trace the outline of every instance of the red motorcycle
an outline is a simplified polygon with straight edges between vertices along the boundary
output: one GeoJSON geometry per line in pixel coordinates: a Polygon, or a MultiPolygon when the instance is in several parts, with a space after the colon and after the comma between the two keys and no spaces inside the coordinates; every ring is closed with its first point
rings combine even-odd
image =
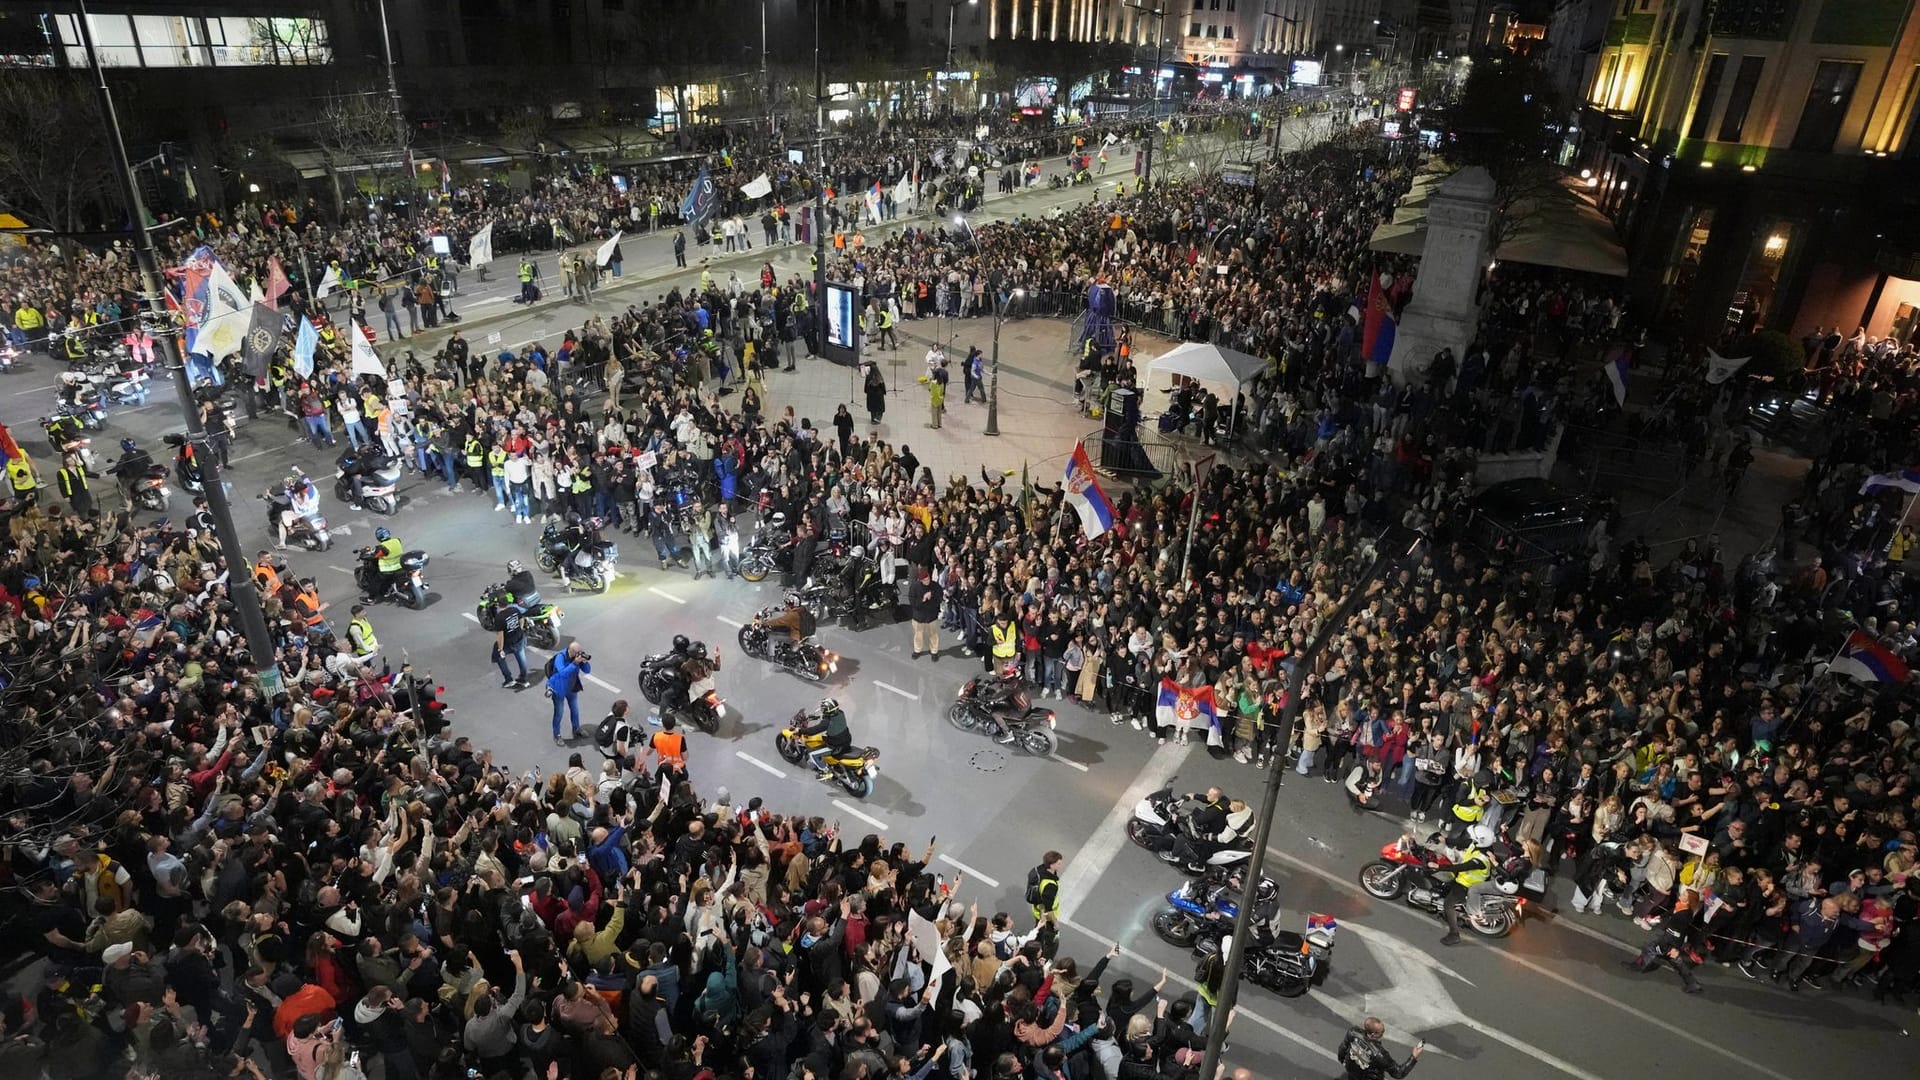
{"type": "MultiPolygon", "coordinates": [[[[1440,915],[1452,884],[1455,865],[1444,848],[1426,846],[1409,835],[1405,835],[1381,848],[1380,860],[1365,864],[1359,872],[1359,882],[1369,895],[1388,901],[1404,898],[1410,906],[1440,915]]],[[[1456,905],[1466,926],[1478,935],[1489,938],[1505,938],[1522,919],[1525,900],[1516,895],[1530,868],[1526,859],[1516,856],[1501,860],[1490,881],[1501,891],[1499,895],[1483,897],[1475,909],[1462,902],[1456,905]]]]}

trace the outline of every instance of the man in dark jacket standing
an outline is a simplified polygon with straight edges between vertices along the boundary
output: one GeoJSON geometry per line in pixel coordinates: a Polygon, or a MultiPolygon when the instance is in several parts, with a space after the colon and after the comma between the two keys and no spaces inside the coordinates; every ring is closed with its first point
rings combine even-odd
{"type": "Polygon", "coordinates": [[[937,663],[939,652],[938,625],[943,599],[942,587],[933,577],[928,567],[920,565],[915,572],[915,580],[911,588],[912,656],[917,659],[923,650],[937,663]]]}
{"type": "Polygon", "coordinates": [[[1385,1076],[1400,1080],[1411,1072],[1424,1050],[1424,1042],[1416,1044],[1406,1062],[1396,1064],[1383,1043],[1386,1026],[1378,1017],[1367,1016],[1361,1025],[1350,1028],[1336,1053],[1336,1058],[1345,1067],[1348,1080],[1382,1080],[1385,1076]]]}

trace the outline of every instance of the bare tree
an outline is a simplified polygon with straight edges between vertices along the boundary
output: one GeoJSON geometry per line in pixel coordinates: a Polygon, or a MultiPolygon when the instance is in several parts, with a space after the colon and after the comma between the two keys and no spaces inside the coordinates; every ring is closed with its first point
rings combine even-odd
{"type": "Polygon", "coordinates": [[[384,93],[368,86],[357,90],[343,89],[327,96],[309,126],[315,146],[321,154],[330,179],[336,216],[344,214],[346,189],[342,186],[343,175],[376,167],[395,153],[395,132],[388,100],[384,93]]]}
{"type": "Polygon", "coordinates": [[[331,60],[331,46],[323,20],[308,18],[259,17],[247,20],[257,60],[263,58],[271,64],[309,65],[326,63],[331,60]]]}
{"type": "Polygon", "coordinates": [[[0,189],[8,205],[39,224],[61,232],[78,232],[113,191],[113,167],[99,113],[89,89],[81,79],[49,71],[0,71],[0,189]]]}

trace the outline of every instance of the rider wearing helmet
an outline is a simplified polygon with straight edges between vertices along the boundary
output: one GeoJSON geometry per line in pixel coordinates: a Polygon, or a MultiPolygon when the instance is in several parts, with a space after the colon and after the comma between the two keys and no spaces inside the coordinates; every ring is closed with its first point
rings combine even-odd
{"type": "Polygon", "coordinates": [[[152,459],[148,453],[139,448],[134,439],[121,439],[120,446],[122,455],[110,469],[123,491],[130,490],[135,482],[145,477],[152,464],[152,459]]]}
{"type": "Polygon", "coordinates": [[[319,509],[319,493],[309,478],[297,469],[295,473],[284,478],[282,488],[289,507],[281,513],[279,543],[282,548],[287,547],[287,531],[294,521],[303,518],[310,518],[317,514],[319,509]]]}
{"type": "Polygon", "coordinates": [[[800,732],[802,736],[822,735],[824,739],[822,745],[810,752],[811,761],[818,775],[824,779],[829,777],[824,760],[828,754],[843,752],[852,746],[853,741],[846,717],[835,699],[829,697],[821,700],[818,714],[809,717],[809,722],[802,725],[800,732]]]}
{"type": "Polygon", "coordinates": [[[542,600],[535,576],[516,558],[507,564],[509,575],[506,585],[512,604],[517,607],[524,613],[530,612],[540,607],[542,600]]]}
{"type": "Polygon", "coordinates": [[[375,530],[377,566],[377,575],[373,592],[376,597],[383,593],[395,575],[401,571],[405,545],[384,526],[375,530]]]}
{"type": "Polygon", "coordinates": [[[1469,912],[1477,911],[1488,897],[1499,895],[1508,891],[1492,880],[1498,864],[1489,850],[1495,842],[1495,830],[1490,826],[1480,822],[1467,829],[1469,844],[1453,863],[1453,880],[1441,909],[1448,928],[1440,943],[1447,945],[1456,944],[1460,939],[1458,906],[1463,899],[1469,912]]]}
{"type": "Polygon", "coordinates": [[[792,643],[797,644],[812,632],[812,615],[802,604],[798,592],[789,591],[783,597],[784,609],[779,613],[762,618],[757,616],[756,622],[769,631],[784,629],[792,643]]]}

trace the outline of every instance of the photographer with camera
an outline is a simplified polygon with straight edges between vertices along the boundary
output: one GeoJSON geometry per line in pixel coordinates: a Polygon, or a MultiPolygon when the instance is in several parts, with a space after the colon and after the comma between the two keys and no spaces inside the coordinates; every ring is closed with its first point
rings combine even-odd
{"type": "Polygon", "coordinates": [[[562,745],[560,730],[563,709],[568,712],[571,723],[571,739],[578,740],[581,735],[581,721],[578,697],[583,677],[591,673],[591,656],[578,641],[569,644],[565,650],[550,659],[547,670],[546,693],[553,701],[552,734],[555,745],[562,745]]]}

